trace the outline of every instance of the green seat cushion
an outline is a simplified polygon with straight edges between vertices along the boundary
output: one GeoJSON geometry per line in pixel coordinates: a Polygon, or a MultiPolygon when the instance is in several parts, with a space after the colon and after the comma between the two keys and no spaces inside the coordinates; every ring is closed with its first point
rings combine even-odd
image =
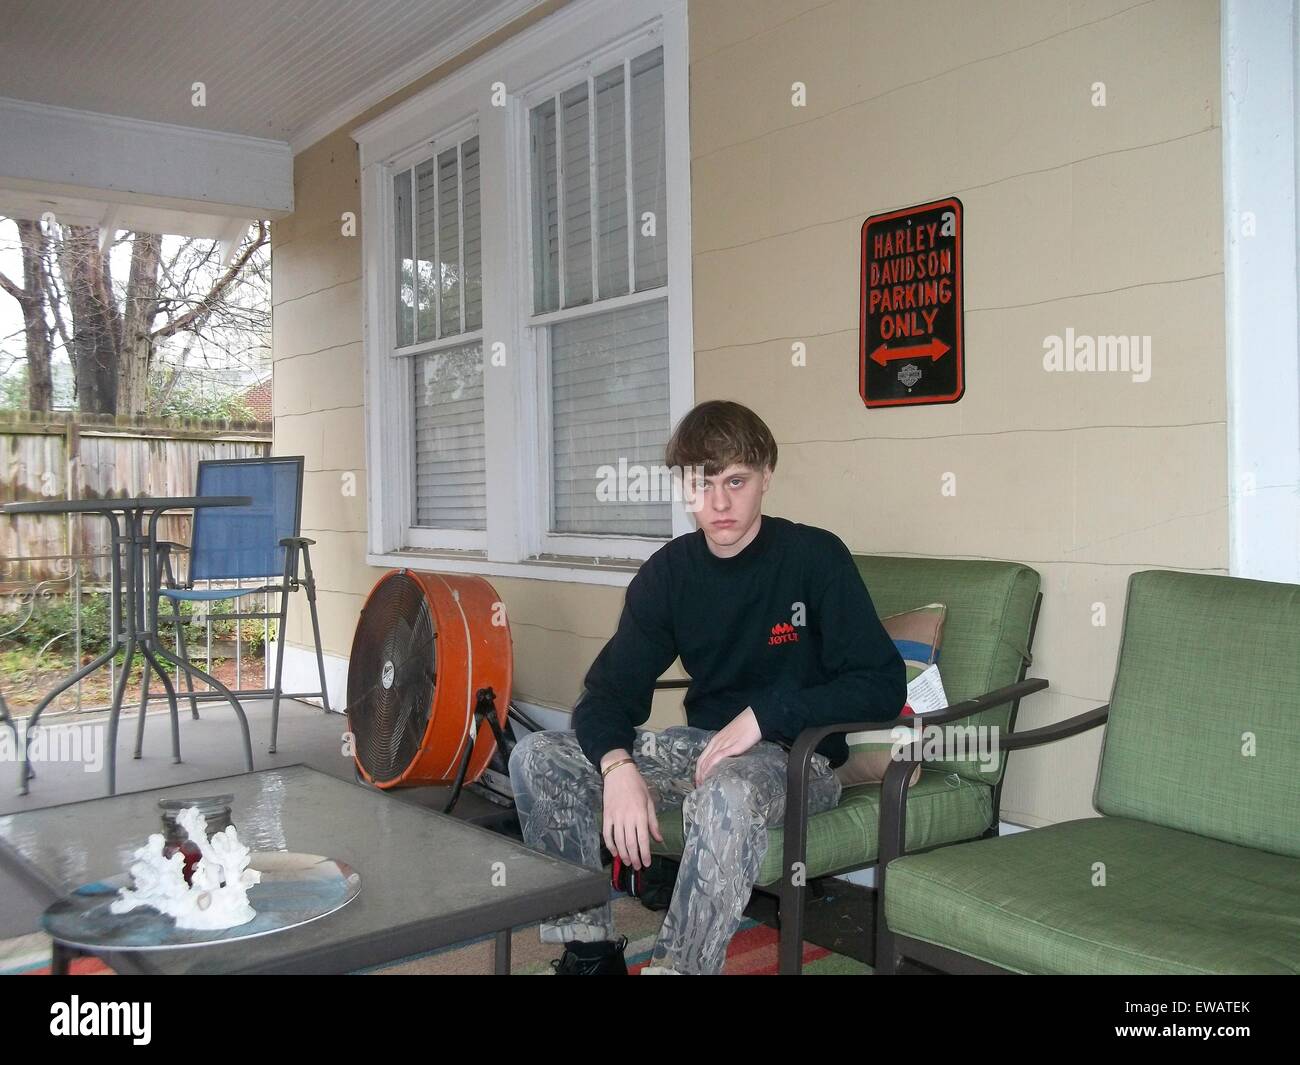
{"type": "Polygon", "coordinates": [[[1136,573],[1130,579],[1123,634],[1094,805],[1102,814],[1139,819],[1226,841],[1300,858],[1300,624],[1300,586],[1220,576],[1156,570],[1136,573]]]}
{"type": "MultiPolygon", "coordinates": [[[[982,560],[916,558],[876,555],[854,555],[854,561],[881,618],[935,603],[946,605],[940,668],[949,705],[1016,683],[1029,654],[1030,631],[1040,580],[1038,572],[1019,563],[982,560]]],[[[976,759],[935,764],[966,778],[994,785],[1001,777],[1004,758],[991,769],[976,759]]],[[[1011,714],[1010,705],[989,710],[964,722],[1006,731],[1011,714]]]]}
{"type": "MultiPolygon", "coordinates": [[[[977,837],[992,824],[992,790],[986,785],[969,781],[954,774],[927,770],[909,791],[907,847],[913,849],[977,837]]],[[[880,807],[880,784],[874,783],[845,788],[837,808],[810,817],[808,831],[807,874],[810,878],[873,864],[878,854],[880,807]]],[[[684,846],[681,807],[659,813],[658,822],[665,842],[652,841],[652,853],[679,856],[684,846]]],[[[783,827],[769,827],[769,846],[760,870],[758,884],[766,886],[780,879],[783,866],[783,827]]]]}
{"type": "Polygon", "coordinates": [[[892,932],[946,947],[1016,972],[1040,974],[1119,974],[1300,973],[1300,861],[1127,818],[1106,817],[1086,819],[896,859],[886,873],[886,920],[892,932]],[[1104,886],[1093,886],[1099,867],[1104,874],[1104,886]]]}

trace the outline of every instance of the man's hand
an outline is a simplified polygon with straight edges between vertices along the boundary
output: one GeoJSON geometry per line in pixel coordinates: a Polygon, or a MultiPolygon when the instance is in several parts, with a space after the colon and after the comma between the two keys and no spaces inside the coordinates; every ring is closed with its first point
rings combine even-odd
{"type": "MultiPolygon", "coordinates": [[[[607,849],[635,869],[647,868],[651,862],[650,835],[662,843],[663,839],[657,821],[653,799],[635,764],[629,763],[613,770],[604,780],[603,817],[603,836],[607,849]]],[[[607,753],[601,760],[601,772],[615,762],[630,757],[626,750],[615,750],[607,753]]]]}
{"type": "Polygon", "coordinates": [[[722,759],[742,754],[751,748],[763,738],[752,708],[747,707],[744,711],[715,734],[703,750],[697,762],[695,772],[695,783],[698,788],[722,759]]]}

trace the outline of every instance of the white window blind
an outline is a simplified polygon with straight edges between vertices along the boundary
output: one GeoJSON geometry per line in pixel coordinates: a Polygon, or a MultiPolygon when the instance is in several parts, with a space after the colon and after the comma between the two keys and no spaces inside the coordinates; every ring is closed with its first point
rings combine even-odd
{"type": "Polygon", "coordinates": [[[554,533],[671,536],[670,503],[624,498],[604,502],[597,497],[603,467],[661,467],[669,426],[668,376],[667,239],[663,59],[661,46],[592,74],[530,108],[530,140],[534,315],[585,307],[589,312],[540,326],[549,333],[552,467],[550,531],[554,533]],[[630,294],[663,291],[663,298],[627,304],[630,294]],[[618,308],[603,309],[601,302],[624,297],[618,308]]]}
{"type": "Polygon", "coordinates": [[[597,172],[598,283],[601,296],[607,298],[625,294],[629,291],[628,248],[629,219],[633,213],[627,201],[627,167],[624,71],[621,65],[595,79],[597,144],[610,149],[601,154],[597,172]]]}
{"type": "Polygon", "coordinates": [[[484,530],[486,478],[481,341],[447,348],[446,339],[474,335],[482,328],[482,254],[478,138],[471,137],[449,146],[437,145],[433,155],[394,175],[394,215],[396,259],[396,342],[399,349],[416,349],[411,353],[414,444],[412,526],[464,530],[484,530]]]}
{"type": "Polygon", "coordinates": [[[558,323],[552,327],[551,348],[553,479],[552,527],[554,532],[671,536],[671,505],[666,501],[627,499],[600,501],[595,490],[606,478],[602,466],[618,470],[621,457],[629,467],[657,468],[663,465],[669,427],[667,301],[659,300],[558,323]]]}
{"type": "Polygon", "coordinates": [[[667,284],[667,245],[664,142],[663,70],[662,49],[657,49],[630,62],[632,88],[630,109],[632,122],[631,147],[632,160],[633,220],[636,231],[633,271],[636,291],[643,291],[667,284]],[[653,233],[646,231],[653,223],[653,233]]]}
{"type": "Polygon", "coordinates": [[[415,411],[414,524],[421,527],[478,530],[486,529],[485,437],[483,411],[483,369],[480,344],[475,344],[414,356],[412,391],[415,411]]]}

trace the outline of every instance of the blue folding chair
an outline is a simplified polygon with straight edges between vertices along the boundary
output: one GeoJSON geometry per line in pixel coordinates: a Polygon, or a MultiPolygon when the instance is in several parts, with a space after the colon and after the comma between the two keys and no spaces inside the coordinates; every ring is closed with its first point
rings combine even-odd
{"type": "MultiPolygon", "coordinates": [[[[308,548],[316,542],[300,535],[304,458],[300,456],[275,456],[201,461],[198,465],[196,496],[247,496],[254,500],[249,506],[196,509],[185,584],[177,584],[170,557],[178,545],[159,541],[159,593],[172,603],[174,614],[164,619],[174,623],[179,655],[188,660],[180,604],[184,602],[219,602],[258,594],[279,595],[279,610],[222,614],[220,620],[276,619],[278,623],[275,676],[272,688],[236,689],[236,695],[272,696],[271,754],[276,752],[280,698],[321,698],[325,712],[330,710],[324,667],[314,579],[308,548]],[[320,691],[284,693],[282,687],[288,596],[301,588],[306,592],[313,632],[320,691]],[[212,587],[217,582],[239,581],[236,587],[212,587]],[[253,587],[241,585],[247,579],[269,582],[253,587]],[[195,581],[206,581],[206,588],[195,588],[195,581]]],[[[149,677],[147,669],[142,687],[135,756],[141,757],[149,677]]],[[[198,700],[220,697],[219,693],[195,693],[189,673],[185,675],[193,718],[198,719],[198,700]]]]}

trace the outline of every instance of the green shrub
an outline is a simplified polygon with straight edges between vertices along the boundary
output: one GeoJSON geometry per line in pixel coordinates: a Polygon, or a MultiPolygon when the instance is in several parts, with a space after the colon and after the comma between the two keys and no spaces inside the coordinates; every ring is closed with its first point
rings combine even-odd
{"type": "MultiPolygon", "coordinates": [[[[8,630],[31,610],[31,614],[20,628],[4,637],[6,646],[21,647],[36,651],[55,638],[62,636],[50,649],[54,652],[70,654],[74,646],[74,631],[77,619],[72,596],[68,595],[38,596],[34,604],[19,603],[17,611],[0,615],[0,631],[8,630]]],[[[236,612],[235,600],[205,604],[181,603],[181,614],[188,621],[197,611],[202,614],[205,607],[213,617],[212,630],[214,640],[233,640],[238,630],[246,654],[257,654],[262,644],[263,629],[261,620],[221,620],[221,616],[236,612]]],[[[82,594],[80,618],[82,651],[97,654],[107,649],[110,636],[109,610],[110,598],[106,591],[82,594]]],[[[204,627],[187,623],[186,639],[195,651],[206,638],[204,627]]],[[[164,602],[160,604],[160,630],[166,639],[172,628],[164,619],[170,614],[169,604],[164,602]]],[[[251,611],[258,601],[254,596],[239,602],[241,611],[251,611]]],[[[276,638],[277,624],[273,619],[269,625],[271,641],[276,638]]]]}

